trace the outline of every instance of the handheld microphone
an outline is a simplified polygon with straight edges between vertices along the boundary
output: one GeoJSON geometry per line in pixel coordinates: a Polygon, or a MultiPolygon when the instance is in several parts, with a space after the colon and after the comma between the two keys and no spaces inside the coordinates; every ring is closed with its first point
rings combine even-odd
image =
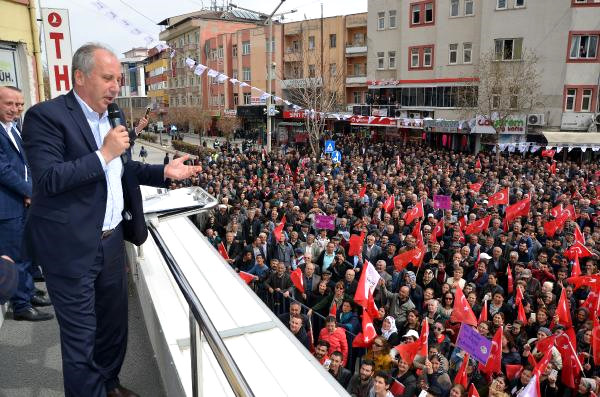
{"type": "MultiPolygon", "coordinates": [[[[120,109],[116,103],[110,103],[108,106],[108,115],[109,121],[111,128],[115,128],[118,126],[122,125],[120,109]]],[[[127,164],[128,159],[127,152],[125,151],[120,155],[123,165],[127,164]]]]}

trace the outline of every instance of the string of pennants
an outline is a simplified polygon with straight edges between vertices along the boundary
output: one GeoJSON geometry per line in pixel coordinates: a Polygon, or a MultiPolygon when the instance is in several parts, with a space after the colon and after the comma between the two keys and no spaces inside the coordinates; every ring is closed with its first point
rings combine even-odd
{"type": "MultiPolygon", "coordinates": [[[[511,153],[517,152],[524,153],[530,152],[533,153],[543,147],[536,143],[526,142],[522,142],[518,143],[504,143],[498,144],[498,148],[501,153],[506,150],[511,153]]],[[[552,145],[544,147],[549,150],[556,147],[556,152],[560,153],[565,147],[570,153],[573,149],[578,148],[585,152],[588,148],[595,152],[600,151],[600,145],[563,145],[565,146],[557,145],[553,146],[552,145]]],[[[495,152],[495,146],[494,149],[495,152]]]]}
{"type": "MultiPolygon", "coordinates": [[[[270,97],[277,103],[284,103],[292,108],[295,112],[304,112],[304,117],[309,117],[314,120],[317,117],[326,117],[330,116],[340,120],[347,120],[353,116],[346,114],[323,112],[319,112],[312,109],[306,109],[280,97],[266,92],[245,82],[230,77],[220,72],[198,63],[194,60],[188,57],[185,61],[186,66],[196,75],[201,76],[206,72],[208,76],[220,83],[224,83],[227,81],[234,85],[238,85],[243,88],[248,87],[259,94],[262,102],[270,97]]],[[[90,5],[96,9],[96,11],[123,28],[130,34],[141,38],[148,47],[154,47],[159,53],[171,48],[170,58],[174,58],[176,54],[176,50],[164,43],[159,42],[155,37],[136,26],[133,22],[121,16],[102,1],[98,0],[91,0],[90,5]]]]}

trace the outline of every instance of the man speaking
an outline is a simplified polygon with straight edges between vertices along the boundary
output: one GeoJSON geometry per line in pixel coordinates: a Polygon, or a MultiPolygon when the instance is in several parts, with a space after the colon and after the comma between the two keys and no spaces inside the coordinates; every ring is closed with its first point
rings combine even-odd
{"type": "Polygon", "coordinates": [[[101,44],[86,44],[75,52],[72,62],[73,91],[32,107],[25,116],[23,135],[33,179],[33,195],[25,230],[25,243],[35,263],[41,263],[60,328],[65,395],[69,397],[137,396],[133,392],[121,386],[118,377],[125,355],[127,340],[127,283],[124,248],[124,239],[140,244],[147,236],[145,225],[139,226],[143,219],[140,185],[163,186],[165,178],[186,179],[202,169],[184,165],[187,155],[165,165],[148,165],[126,159],[130,145],[129,134],[123,125],[111,129],[107,109],[118,94],[121,83],[121,65],[116,56],[101,44]]]}

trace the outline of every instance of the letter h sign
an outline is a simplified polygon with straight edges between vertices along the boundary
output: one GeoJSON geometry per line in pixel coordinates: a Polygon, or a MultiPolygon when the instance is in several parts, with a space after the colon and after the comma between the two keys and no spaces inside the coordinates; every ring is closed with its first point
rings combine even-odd
{"type": "Polygon", "coordinates": [[[55,9],[43,8],[42,13],[43,25],[45,40],[45,46],[48,68],[51,98],[67,93],[71,88],[71,59],[72,55],[68,9],[55,9]]]}

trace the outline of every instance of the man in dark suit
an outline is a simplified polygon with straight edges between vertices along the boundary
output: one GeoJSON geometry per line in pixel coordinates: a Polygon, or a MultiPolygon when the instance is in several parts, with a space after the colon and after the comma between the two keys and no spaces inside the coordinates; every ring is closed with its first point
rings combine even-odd
{"type": "Polygon", "coordinates": [[[0,252],[9,256],[15,261],[19,280],[16,292],[11,299],[14,320],[40,321],[52,319],[53,315],[39,311],[32,305],[45,306],[50,304],[49,300],[45,297],[35,295],[34,283],[29,268],[32,263],[22,256],[22,244],[23,230],[27,208],[31,201],[32,191],[31,172],[28,167],[20,134],[15,127],[14,121],[18,114],[19,90],[12,87],[0,87],[0,252]]]}
{"type": "MultiPolygon", "coordinates": [[[[116,56],[102,45],[88,44],[78,49],[73,56],[72,67],[73,90],[67,94],[34,106],[26,113],[23,131],[25,146],[32,170],[33,188],[32,203],[25,226],[26,244],[34,260],[44,257],[42,263],[48,290],[53,301],[60,328],[65,396],[116,397],[138,395],[120,385],[118,375],[125,356],[127,340],[127,282],[124,252],[124,238],[139,245],[147,238],[139,185],[163,186],[165,178],[185,179],[200,171],[200,167],[185,166],[187,155],[166,165],[147,165],[131,160],[129,134],[125,126],[111,128],[106,109],[118,94],[121,83],[121,65],[116,56]],[[127,162],[119,158],[124,152],[128,156],[127,162]]],[[[136,132],[144,128],[148,121],[143,119],[136,132]]]]}

